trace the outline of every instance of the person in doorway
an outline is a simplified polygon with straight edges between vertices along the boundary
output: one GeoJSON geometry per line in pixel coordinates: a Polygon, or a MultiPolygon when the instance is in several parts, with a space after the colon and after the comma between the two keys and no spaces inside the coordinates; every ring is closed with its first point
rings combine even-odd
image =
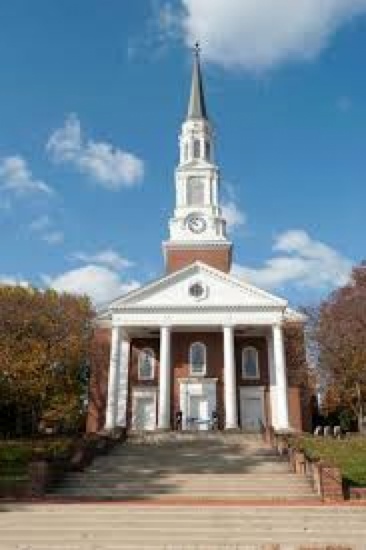
{"type": "Polygon", "coordinates": [[[217,411],[213,411],[212,414],[212,430],[217,431],[218,429],[218,416],[217,411]]]}
{"type": "Polygon", "coordinates": [[[175,419],[175,428],[177,431],[181,431],[182,429],[182,419],[183,415],[181,410],[180,410],[176,412],[175,419]]]}

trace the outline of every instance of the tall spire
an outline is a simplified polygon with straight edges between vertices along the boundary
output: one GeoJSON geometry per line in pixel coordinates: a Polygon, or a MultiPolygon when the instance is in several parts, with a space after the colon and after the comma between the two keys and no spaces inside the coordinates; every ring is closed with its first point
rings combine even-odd
{"type": "Polygon", "coordinates": [[[200,64],[200,50],[199,43],[196,43],[194,50],[193,71],[192,78],[191,91],[189,105],[188,110],[187,119],[207,119],[207,114],[204,95],[201,71],[200,64]]]}

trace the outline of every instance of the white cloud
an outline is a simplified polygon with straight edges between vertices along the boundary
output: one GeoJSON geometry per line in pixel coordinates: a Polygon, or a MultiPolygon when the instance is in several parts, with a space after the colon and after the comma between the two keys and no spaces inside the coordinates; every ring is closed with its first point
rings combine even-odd
{"type": "Polygon", "coordinates": [[[240,227],[244,226],[246,222],[246,216],[244,212],[239,209],[239,208],[233,200],[228,201],[223,203],[222,208],[223,216],[227,223],[227,227],[229,232],[235,230],[240,227]]]}
{"type": "Polygon", "coordinates": [[[18,196],[36,193],[43,193],[49,195],[53,193],[52,189],[45,183],[43,181],[34,179],[34,178],[25,160],[18,155],[1,158],[0,161],[0,189],[13,193],[18,196]]]}
{"type": "Polygon", "coordinates": [[[120,256],[117,252],[112,249],[106,249],[94,254],[88,254],[80,252],[73,254],[72,258],[86,263],[96,263],[96,264],[112,268],[118,270],[124,269],[134,266],[133,262],[132,262],[127,259],[120,256]]]}
{"type": "Polygon", "coordinates": [[[25,287],[25,288],[30,286],[30,283],[24,279],[20,276],[14,276],[4,275],[0,274],[0,285],[7,286],[20,286],[25,287]]]}
{"type": "Polygon", "coordinates": [[[42,231],[47,228],[52,224],[48,215],[43,215],[33,220],[29,226],[30,230],[35,232],[42,231]]]}
{"type": "Polygon", "coordinates": [[[66,272],[52,279],[43,275],[44,282],[50,287],[60,292],[66,292],[80,294],[89,296],[95,304],[101,304],[109,301],[138,287],[140,285],[135,281],[122,281],[118,273],[108,268],[92,264],[80,268],[66,272]]]}
{"type": "Polygon", "coordinates": [[[63,232],[52,228],[52,223],[48,215],[44,215],[35,219],[30,223],[29,228],[32,232],[37,233],[43,241],[51,245],[56,245],[61,244],[64,240],[64,236],[63,232]]]}
{"type": "MultiPolygon", "coordinates": [[[[167,28],[168,34],[178,24],[186,42],[190,47],[196,40],[200,40],[204,55],[207,60],[228,68],[237,67],[255,71],[267,69],[287,61],[312,59],[327,46],[333,34],[344,24],[353,18],[366,12],[366,0],[180,0],[175,16],[169,11],[169,18],[161,18],[160,23],[167,28]]],[[[173,6],[171,2],[165,5],[173,6]]]]}
{"type": "Polygon", "coordinates": [[[55,230],[57,231],[52,231],[44,233],[41,238],[44,241],[51,245],[56,245],[61,244],[64,240],[64,236],[63,232],[59,231],[55,230]]]}
{"type": "Polygon", "coordinates": [[[299,288],[307,288],[321,291],[328,290],[337,286],[347,284],[352,268],[352,262],[331,247],[319,241],[312,239],[304,230],[290,230],[278,236],[272,250],[278,254],[267,261],[263,267],[256,269],[234,265],[233,272],[239,277],[249,281],[257,286],[272,289],[280,289],[287,285],[293,285],[299,288]]]}
{"type": "Polygon", "coordinates": [[[86,140],[83,136],[80,122],[76,114],[67,116],[64,126],[54,131],[47,142],[46,149],[56,163],[69,163],[107,189],[115,191],[125,187],[132,187],[141,181],[144,175],[144,162],[132,153],[126,152],[114,147],[109,143],[86,140]]]}

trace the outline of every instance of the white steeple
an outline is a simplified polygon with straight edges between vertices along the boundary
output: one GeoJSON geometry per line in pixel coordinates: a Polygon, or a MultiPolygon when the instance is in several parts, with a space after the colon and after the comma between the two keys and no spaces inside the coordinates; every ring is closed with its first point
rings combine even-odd
{"type": "Polygon", "coordinates": [[[198,43],[194,50],[192,82],[187,117],[183,124],[179,140],[180,150],[180,161],[175,173],[176,195],[176,205],[173,217],[170,221],[170,239],[165,245],[187,245],[192,244],[196,247],[199,243],[206,244],[210,243],[218,245],[220,243],[231,246],[226,237],[226,223],[223,217],[219,202],[219,170],[214,161],[214,132],[207,115],[201,72],[199,48],[198,43]]]}

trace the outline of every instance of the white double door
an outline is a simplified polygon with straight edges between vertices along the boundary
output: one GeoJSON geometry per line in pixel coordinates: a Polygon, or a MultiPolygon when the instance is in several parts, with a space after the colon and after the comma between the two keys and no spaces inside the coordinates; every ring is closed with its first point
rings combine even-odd
{"type": "Polygon", "coordinates": [[[189,415],[193,426],[199,430],[207,430],[209,426],[210,420],[209,416],[208,397],[203,395],[204,396],[191,395],[189,402],[189,415]]]}
{"type": "Polygon", "coordinates": [[[135,396],[134,401],[134,429],[138,431],[148,431],[156,429],[156,396],[151,394],[135,396]]]}
{"type": "Polygon", "coordinates": [[[217,406],[216,396],[217,392],[216,389],[217,379],[209,379],[188,378],[184,379],[180,379],[180,409],[183,414],[183,430],[207,430],[211,428],[212,418],[217,406]]]}

